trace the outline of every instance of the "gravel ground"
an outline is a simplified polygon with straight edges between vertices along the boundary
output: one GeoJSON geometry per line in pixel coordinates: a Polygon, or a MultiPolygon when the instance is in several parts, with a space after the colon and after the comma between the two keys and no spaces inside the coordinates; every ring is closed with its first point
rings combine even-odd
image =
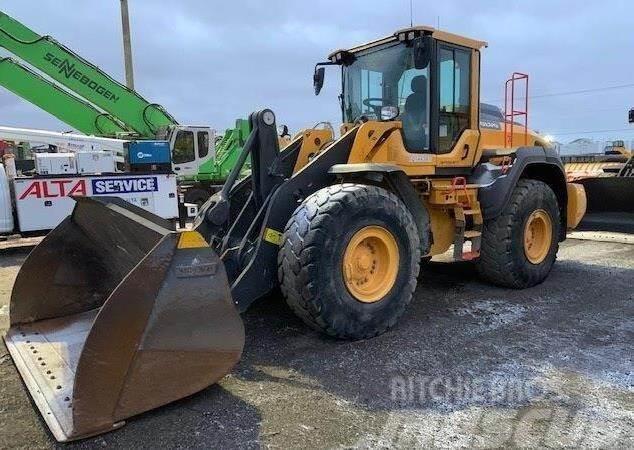
{"type": "MultiPolygon", "coordinates": [[[[634,444],[634,383],[632,358],[634,345],[634,244],[570,239],[563,244],[558,261],[549,279],[541,285],[521,292],[497,288],[478,282],[472,264],[433,262],[422,270],[415,299],[397,328],[375,339],[357,342],[335,341],[312,331],[297,320],[276,294],[258,302],[244,315],[247,338],[243,359],[224,380],[196,395],[131,419],[118,431],[64,447],[169,448],[198,447],[348,448],[458,446],[591,446],[632,448],[634,444]]],[[[55,444],[33,406],[4,346],[0,346],[0,447],[49,448],[55,444]]],[[[8,327],[8,301],[13,280],[26,255],[24,248],[0,249],[0,333],[8,327]]]]}

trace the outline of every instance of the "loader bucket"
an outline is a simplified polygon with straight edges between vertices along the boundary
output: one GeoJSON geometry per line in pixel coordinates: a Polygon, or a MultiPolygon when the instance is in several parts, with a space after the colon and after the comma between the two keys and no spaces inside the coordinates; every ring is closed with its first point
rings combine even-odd
{"type": "Polygon", "coordinates": [[[224,265],[196,231],[174,232],[163,219],[116,198],[78,198],[74,211],[33,250],[19,272],[12,293],[10,308],[10,328],[5,338],[8,349],[33,399],[57,441],[73,440],[109,431],[122,425],[124,419],[192,394],[214,383],[226,374],[239,359],[244,343],[244,327],[232,300],[224,265]]]}
{"type": "Polygon", "coordinates": [[[627,233],[634,233],[634,176],[618,176],[616,177],[600,177],[584,179],[575,182],[583,185],[587,196],[587,211],[578,228],[582,230],[609,231],[627,233]]]}

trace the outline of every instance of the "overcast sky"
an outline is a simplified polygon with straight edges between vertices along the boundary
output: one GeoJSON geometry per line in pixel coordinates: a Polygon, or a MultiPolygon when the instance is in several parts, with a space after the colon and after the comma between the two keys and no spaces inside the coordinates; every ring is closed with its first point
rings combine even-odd
{"type": "MultiPolygon", "coordinates": [[[[333,49],[349,47],[388,34],[410,24],[409,0],[296,1],[222,0],[129,0],[136,89],[148,100],[162,104],[180,123],[208,125],[221,130],[232,125],[233,120],[261,107],[272,107],[281,123],[286,123],[293,130],[324,120],[340,123],[337,96],[340,83],[338,70],[327,70],[325,88],[318,98],[312,92],[313,63],[323,60],[333,49]]],[[[443,29],[490,42],[482,57],[482,100],[500,104],[504,81],[513,70],[531,74],[530,126],[563,142],[579,137],[634,139],[634,127],[627,124],[627,111],[634,106],[634,3],[630,0],[590,1],[429,1],[413,0],[414,24],[438,25],[443,29]],[[555,94],[627,85],[627,87],[566,95],[555,94]],[[588,133],[597,130],[618,130],[588,133]]],[[[119,0],[0,0],[0,9],[41,34],[49,34],[118,79],[124,80],[119,0]]],[[[65,130],[69,127],[0,87],[0,125],[65,130]]]]}

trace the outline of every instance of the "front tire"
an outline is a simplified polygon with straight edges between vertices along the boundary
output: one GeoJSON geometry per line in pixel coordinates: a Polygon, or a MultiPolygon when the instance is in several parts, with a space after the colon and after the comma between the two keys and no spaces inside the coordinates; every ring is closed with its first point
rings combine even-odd
{"type": "Polygon", "coordinates": [[[395,324],[411,300],[418,276],[420,256],[418,232],[411,213],[399,198],[381,187],[346,183],[321,189],[307,198],[296,210],[286,225],[278,257],[278,273],[281,289],[289,306],[305,322],[312,327],[337,338],[358,339],[369,338],[384,332],[395,324]]]}
{"type": "Polygon", "coordinates": [[[513,191],[510,201],[499,216],[484,223],[480,257],[477,262],[476,267],[482,278],[496,285],[519,289],[534,286],[544,281],[550,272],[555,261],[558,247],[561,223],[558,202],[554,192],[548,185],[538,180],[520,179],[513,191]]]}

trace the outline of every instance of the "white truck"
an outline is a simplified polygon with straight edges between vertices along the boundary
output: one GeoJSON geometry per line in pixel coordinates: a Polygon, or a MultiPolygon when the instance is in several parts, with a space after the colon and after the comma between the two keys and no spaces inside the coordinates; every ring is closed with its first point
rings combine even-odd
{"type": "Polygon", "coordinates": [[[112,154],[109,162],[106,156],[100,153],[96,164],[90,154],[80,153],[52,153],[36,154],[36,174],[27,176],[18,174],[15,169],[13,155],[4,155],[4,164],[0,164],[0,235],[42,232],[55,228],[63,219],[71,213],[75,203],[70,196],[116,196],[169,220],[177,221],[179,214],[176,175],[172,173],[146,173],[134,172],[130,173],[116,172],[114,168],[115,163],[112,154]],[[113,170],[111,172],[87,173],[86,164],[90,166],[98,165],[102,168],[108,164],[113,170]]]}

